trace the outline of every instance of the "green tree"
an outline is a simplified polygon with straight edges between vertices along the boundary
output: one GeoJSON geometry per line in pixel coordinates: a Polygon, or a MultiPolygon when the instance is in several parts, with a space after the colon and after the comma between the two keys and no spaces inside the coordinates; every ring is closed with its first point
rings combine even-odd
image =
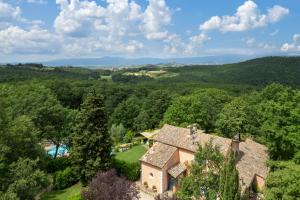
{"type": "Polygon", "coordinates": [[[2,97],[6,101],[9,106],[7,108],[8,115],[13,119],[17,117],[22,115],[26,115],[32,118],[35,116],[37,109],[49,105],[56,105],[57,101],[51,90],[47,88],[43,85],[39,83],[31,82],[26,82],[26,84],[14,85],[10,85],[6,84],[0,85],[0,98],[2,97]]]}
{"type": "Polygon", "coordinates": [[[38,144],[37,131],[32,121],[26,116],[18,116],[15,120],[11,121],[2,114],[0,121],[5,121],[6,125],[0,131],[0,190],[5,191],[11,182],[11,180],[9,176],[9,172],[10,166],[13,162],[17,162],[19,158],[25,158],[36,159],[38,158],[42,162],[46,156],[44,151],[40,145],[38,144]]]}
{"type": "Polygon", "coordinates": [[[113,124],[110,130],[111,137],[114,143],[119,143],[123,141],[124,139],[125,133],[126,135],[126,130],[122,124],[116,125],[117,124],[113,124]]]}
{"type": "Polygon", "coordinates": [[[49,87],[55,94],[57,98],[64,107],[66,107],[75,109],[79,108],[79,107],[82,102],[85,91],[86,86],[81,86],[80,83],[76,82],[69,83],[71,82],[67,80],[60,81],[56,80],[50,82],[49,87]]]}
{"type": "Polygon", "coordinates": [[[149,115],[145,110],[141,110],[141,111],[138,116],[134,119],[134,130],[141,131],[147,130],[151,128],[149,127],[153,127],[151,125],[150,119],[151,120],[149,115]]]}
{"type": "Polygon", "coordinates": [[[20,158],[28,158],[33,159],[33,160],[38,158],[42,161],[45,157],[45,155],[44,150],[39,143],[39,141],[37,135],[38,131],[34,124],[28,116],[19,116],[14,120],[9,123],[9,130],[8,128],[6,144],[11,149],[7,155],[12,163],[16,161],[20,158]]]}
{"type": "Polygon", "coordinates": [[[46,187],[47,186],[49,182],[48,181],[47,175],[38,168],[38,160],[22,159],[20,159],[16,162],[11,164],[10,167],[10,179],[11,183],[8,188],[8,193],[15,193],[20,199],[21,200],[30,200],[34,199],[34,197],[41,189],[46,187]]]}
{"type": "Polygon", "coordinates": [[[139,130],[143,131],[147,129],[153,129],[157,127],[162,119],[164,114],[169,106],[171,102],[171,97],[169,92],[161,90],[151,92],[147,97],[143,104],[142,109],[142,111],[139,116],[142,115],[144,119],[143,121],[146,122],[145,127],[147,127],[139,130]]]}
{"type": "Polygon", "coordinates": [[[73,138],[73,142],[72,159],[74,163],[75,168],[80,176],[80,180],[85,186],[90,179],[100,170],[105,170],[109,167],[110,163],[111,143],[110,137],[108,133],[107,126],[107,116],[105,112],[104,107],[103,97],[99,96],[94,92],[90,92],[87,96],[84,102],[81,107],[81,111],[80,112],[77,119],[77,124],[73,138]]]}
{"type": "Polygon", "coordinates": [[[231,98],[228,93],[222,90],[216,89],[203,89],[198,91],[192,95],[186,97],[182,97],[175,100],[165,113],[164,119],[164,123],[168,123],[174,125],[181,125],[185,126],[188,124],[195,123],[199,124],[201,128],[205,129],[207,131],[211,131],[215,129],[215,125],[218,115],[222,109],[225,103],[230,102],[231,98]]]}
{"type": "Polygon", "coordinates": [[[221,169],[220,178],[219,191],[219,195],[222,200],[240,200],[241,192],[239,182],[239,174],[237,170],[235,165],[236,163],[236,157],[234,152],[230,151],[228,158],[224,163],[221,169]]]}
{"type": "Polygon", "coordinates": [[[122,102],[118,105],[114,111],[110,120],[111,123],[109,124],[123,124],[124,127],[128,130],[133,130],[134,128],[134,122],[135,118],[139,115],[140,109],[140,101],[137,97],[133,96],[122,102]]]}
{"type": "Polygon", "coordinates": [[[225,105],[222,110],[218,117],[216,124],[217,129],[221,131],[221,133],[227,136],[228,137],[232,137],[236,134],[239,133],[244,133],[246,132],[245,125],[247,122],[247,114],[245,110],[248,104],[240,99],[236,99],[231,102],[225,105]]]}
{"type": "Polygon", "coordinates": [[[193,106],[195,103],[195,99],[191,96],[183,96],[173,100],[171,104],[167,110],[164,115],[163,123],[172,124],[170,125],[185,126],[185,128],[188,124],[195,123],[196,118],[196,114],[194,109],[193,106]]]}
{"type": "Polygon", "coordinates": [[[56,151],[54,157],[55,158],[56,158],[58,151],[58,149],[62,143],[67,144],[69,143],[69,136],[71,136],[72,129],[72,125],[74,124],[76,113],[76,111],[68,109],[63,107],[57,102],[59,104],[53,105],[45,105],[45,106],[38,109],[34,119],[34,121],[40,132],[39,136],[41,139],[45,139],[51,141],[56,147],[56,151]]]}
{"type": "Polygon", "coordinates": [[[260,94],[260,102],[257,106],[258,111],[259,115],[257,117],[259,118],[261,125],[261,131],[263,132],[270,154],[271,158],[276,159],[292,159],[296,152],[300,150],[300,103],[300,91],[294,90],[291,88],[276,84],[273,84],[265,88],[264,88],[260,94]]]}
{"type": "Polygon", "coordinates": [[[250,134],[254,135],[259,136],[260,132],[259,130],[260,126],[258,116],[258,112],[256,106],[258,102],[258,97],[257,93],[251,93],[250,95],[240,96],[242,97],[237,97],[233,100],[225,105],[221,111],[218,115],[218,118],[216,124],[216,128],[220,131],[222,135],[231,138],[237,133],[250,134]]]}
{"type": "Polygon", "coordinates": [[[264,193],[265,195],[265,199],[268,200],[282,199],[291,200],[296,200],[300,199],[300,165],[295,163],[291,161],[284,162],[280,161],[276,161],[275,163],[274,161],[269,163],[270,165],[271,171],[267,178],[266,183],[266,188],[264,193]]]}
{"type": "MultiPolygon", "coordinates": [[[[7,143],[8,139],[9,141],[8,127],[8,117],[6,111],[6,103],[0,97],[0,191],[4,191],[7,184],[6,185],[7,174],[9,162],[9,158],[8,154],[10,150],[10,148],[7,143]]],[[[4,196],[4,194],[1,195],[4,196]]]]}
{"type": "Polygon", "coordinates": [[[206,143],[204,147],[200,146],[200,144],[195,156],[195,161],[191,167],[191,172],[189,176],[184,177],[180,179],[179,184],[179,190],[177,194],[177,197],[182,200],[188,200],[194,198],[204,197],[207,199],[211,200],[216,198],[218,192],[219,184],[218,186],[219,181],[220,171],[223,159],[223,155],[220,152],[219,148],[213,145],[212,141],[208,142],[210,143],[206,143]]]}
{"type": "Polygon", "coordinates": [[[17,194],[14,193],[9,191],[5,192],[1,192],[0,190],[0,200],[20,200],[20,198],[18,198],[17,194]]]}

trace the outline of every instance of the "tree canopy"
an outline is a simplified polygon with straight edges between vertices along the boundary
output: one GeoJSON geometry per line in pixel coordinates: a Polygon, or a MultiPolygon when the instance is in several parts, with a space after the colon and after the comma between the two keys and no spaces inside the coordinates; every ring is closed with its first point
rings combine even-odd
{"type": "Polygon", "coordinates": [[[225,103],[230,102],[231,96],[226,92],[222,90],[214,89],[202,89],[189,96],[180,97],[173,102],[166,112],[164,119],[164,123],[168,123],[174,125],[185,126],[188,124],[197,123],[200,127],[206,131],[211,131],[215,129],[215,124],[219,113],[223,107],[225,103]]]}
{"type": "Polygon", "coordinates": [[[122,177],[118,177],[118,176],[115,170],[109,170],[111,171],[103,172],[99,172],[92,180],[89,184],[87,188],[83,193],[83,197],[88,200],[108,200],[106,199],[115,200],[129,200],[138,199],[139,197],[139,192],[135,183],[129,181],[122,177]]]}
{"type": "Polygon", "coordinates": [[[81,109],[77,119],[77,123],[74,134],[73,139],[72,161],[74,162],[75,168],[80,175],[80,179],[83,184],[87,184],[97,172],[103,170],[107,170],[110,164],[111,152],[111,142],[110,137],[108,133],[107,122],[107,116],[105,112],[104,105],[104,101],[102,97],[94,92],[90,92],[87,96],[81,107],[81,109]]]}
{"type": "Polygon", "coordinates": [[[193,162],[190,171],[190,176],[182,177],[179,182],[179,190],[177,194],[177,197],[182,200],[188,200],[192,198],[196,198],[203,197],[210,200],[216,199],[218,193],[219,187],[219,182],[221,166],[224,159],[217,146],[213,146],[212,141],[208,142],[210,143],[206,143],[204,147],[199,145],[198,149],[195,155],[195,162],[193,162]]]}

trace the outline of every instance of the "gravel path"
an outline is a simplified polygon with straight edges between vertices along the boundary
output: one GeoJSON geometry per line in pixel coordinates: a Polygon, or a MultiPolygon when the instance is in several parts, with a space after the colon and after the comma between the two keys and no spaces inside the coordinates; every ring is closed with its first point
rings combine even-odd
{"type": "Polygon", "coordinates": [[[151,195],[144,192],[140,190],[140,200],[154,200],[154,197],[151,195]]]}

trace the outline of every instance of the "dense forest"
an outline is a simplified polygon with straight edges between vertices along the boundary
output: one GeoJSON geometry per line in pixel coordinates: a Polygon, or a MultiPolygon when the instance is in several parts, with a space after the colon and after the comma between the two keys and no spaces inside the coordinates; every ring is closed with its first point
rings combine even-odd
{"type": "MultiPolygon", "coordinates": [[[[134,142],[140,132],[161,127],[165,123],[185,127],[190,124],[197,123],[199,127],[207,132],[230,138],[238,132],[244,138],[249,137],[267,146],[269,150],[270,159],[268,163],[270,170],[264,193],[265,199],[300,199],[300,193],[300,57],[265,57],[234,64],[216,65],[198,65],[178,67],[159,67],[150,65],[141,67],[117,69],[94,69],[70,67],[49,67],[37,64],[4,65],[0,67],[0,200],[33,199],[51,184],[57,189],[65,188],[79,181],[85,186],[96,187],[97,177],[108,176],[97,172],[109,170],[114,162],[111,153],[112,149],[118,144],[134,142]],[[47,156],[41,144],[46,141],[50,141],[58,147],[62,144],[69,146],[71,154],[69,158],[56,158],[57,151],[53,159],[47,156]],[[72,177],[64,183],[64,176],[72,177]]],[[[187,194],[179,193],[179,199],[186,199],[187,195],[198,194],[193,191],[187,194]]],[[[94,194],[84,191],[82,198],[91,199],[94,194]]],[[[114,177],[118,181],[123,182],[130,186],[129,181],[114,177]]],[[[109,174],[117,174],[112,171],[108,171],[109,174]]]]}

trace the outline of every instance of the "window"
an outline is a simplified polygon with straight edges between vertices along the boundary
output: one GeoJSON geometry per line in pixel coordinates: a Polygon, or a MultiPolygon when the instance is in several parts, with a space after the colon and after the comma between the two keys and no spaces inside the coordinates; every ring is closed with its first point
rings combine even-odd
{"type": "Polygon", "coordinates": [[[154,177],[153,173],[150,173],[149,176],[150,178],[154,178],[154,177]]]}

